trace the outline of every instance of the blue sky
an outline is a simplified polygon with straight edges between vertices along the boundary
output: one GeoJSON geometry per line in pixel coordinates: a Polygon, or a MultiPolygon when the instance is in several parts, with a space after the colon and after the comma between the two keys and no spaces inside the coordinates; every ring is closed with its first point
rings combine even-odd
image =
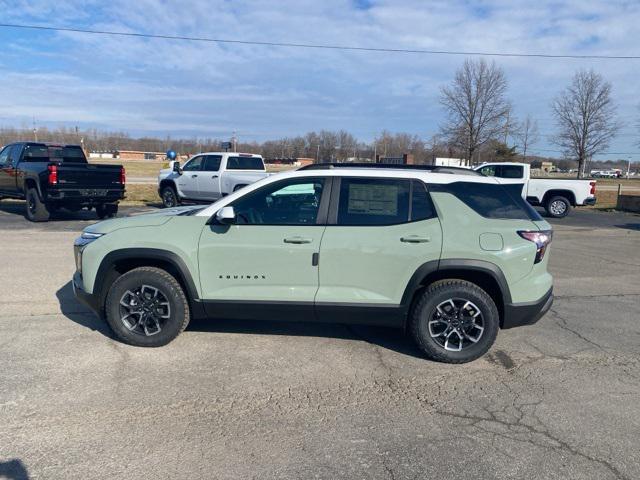
{"type": "MultiPolygon", "coordinates": [[[[235,129],[243,140],[256,140],[301,134],[318,129],[346,129],[367,142],[382,130],[411,132],[426,139],[437,132],[444,115],[438,102],[439,88],[449,82],[465,57],[316,50],[142,39],[0,29],[0,126],[30,125],[34,116],[38,124],[77,126],[126,131],[136,135],[207,136],[227,139],[235,129]]],[[[0,1],[0,22],[264,41],[443,50],[572,54],[639,55],[640,2],[530,1],[489,0],[485,1],[354,0],[292,1],[196,1],[114,0],[107,2],[70,0],[46,1],[0,1]]],[[[638,121],[640,61],[501,58],[495,61],[506,70],[515,115],[531,114],[539,123],[542,139],[535,147],[540,153],[555,156],[548,137],[555,132],[549,104],[578,68],[594,68],[611,81],[623,129],[608,151],[633,153],[640,160],[638,121]]],[[[600,158],[629,157],[625,154],[600,158]]]]}

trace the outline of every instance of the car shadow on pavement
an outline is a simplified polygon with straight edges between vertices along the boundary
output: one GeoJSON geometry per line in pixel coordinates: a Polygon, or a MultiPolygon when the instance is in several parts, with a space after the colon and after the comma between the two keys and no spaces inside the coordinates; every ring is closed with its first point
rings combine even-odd
{"type": "MultiPolygon", "coordinates": [[[[307,337],[320,337],[362,341],[410,356],[423,358],[422,354],[405,332],[400,329],[370,326],[321,323],[310,323],[279,321],[208,319],[192,319],[186,331],[224,333],[298,336],[307,337]]],[[[67,282],[56,293],[62,314],[72,321],[82,326],[98,332],[111,339],[115,338],[111,330],[105,322],[97,317],[94,313],[75,299],[71,282],[67,282]]]]}
{"type": "Polygon", "coordinates": [[[615,225],[616,227],[624,229],[633,230],[639,230],[640,232],[640,223],[629,223],[625,224],[615,225]]]}
{"type": "MultiPolygon", "coordinates": [[[[89,211],[85,210],[77,211],[72,211],[61,209],[61,210],[51,213],[49,221],[66,221],[73,220],[98,221],[95,211],[89,211]]],[[[25,213],[25,202],[11,201],[2,201],[0,204],[0,211],[11,214],[24,217],[25,213]]]]}
{"type": "Polygon", "coordinates": [[[198,319],[194,319],[189,324],[187,331],[246,334],[275,335],[330,338],[361,341],[406,355],[419,358],[424,358],[424,356],[411,339],[407,333],[400,329],[383,327],[326,323],[250,320],[198,319]]]}
{"type": "Polygon", "coordinates": [[[69,281],[56,292],[56,296],[60,306],[60,310],[63,315],[74,322],[82,326],[98,332],[110,338],[114,338],[110,329],[107,324],[96,316],[96,314],[76,300],[71,281],[69,281]]]}
{"type": "Polygon", "coordinates": [[[29,476],[28,471],[22,462],[18,459],[13,459],[5,462],[0,461],[0,478],[10,480],[29,480],[29,476]]]}

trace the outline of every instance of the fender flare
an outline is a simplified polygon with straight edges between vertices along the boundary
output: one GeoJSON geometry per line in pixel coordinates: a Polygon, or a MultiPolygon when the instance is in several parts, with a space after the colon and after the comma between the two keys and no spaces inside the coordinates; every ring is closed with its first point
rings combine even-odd
{"type": "Polygon", "coordinates": [[[106,293],[105,282],[108,278],[110,271],[118,262],[129,259],[138,262],[146,260],[158,260],[169,263],[176,271],[180,278],[176,279],[185,286],[192,308],[194,316],[198,316],[199,312],[198,308],[201,304],[197,288],[190,271],[178,254],[167,250],[151,248],[125,248],[109,252],[102,260],[97,271],[93,287],[93,293],[99,297],[99,305],[103,305],[106,298],[106,293]]]}
{"type": "Polygon", "coordinates": [[[42,189],[39,176],[28,175],[30,176],[26,176],[23,180],[23,186],[22,184],[24,198],[26,199],[27,192],[28,188],[28,183],[32,183],[35,184],[35,187],[40,200],[44,202],[44,198],[42,189]]]}
{"type": "Polygon", "coordinates": [[[427,276],[436,272],[457,271],[464,271],[479,272],[490,275],[496,282],[500,290],[502,298],[503,305],[511,304],[511,295],[508,283],[504,274],[498,266],[490,262],[486,261],[471,259],[444,259],[430,261],[423,264],[414,272],[406,287],[402,297],[401,304],[404,310],[408,313],[415,293],[422,286],[422,282],[427,276]]]}

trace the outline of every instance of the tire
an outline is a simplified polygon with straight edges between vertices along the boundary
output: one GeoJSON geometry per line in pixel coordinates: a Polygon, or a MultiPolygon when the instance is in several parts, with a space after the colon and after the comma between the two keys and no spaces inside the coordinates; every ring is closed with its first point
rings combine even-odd
{"type": "Polygon", "coordinates": [[[234,187],[233,192],[235,192],[240,189],[246,187],[244,186],[248,186],[245,184],[239,184],[234,187]]]}
{"type": "Polygon", "coordinates": [[[45,222],[49,220],[50,214],[45,204],[40,199],[37,191],[34,187],[27,188],[26,199],[26,204],[25,217],[32,222],[45,222]]]}
{"type": "Polygon", "coordinates": [[[161,195],[162,203],[164,208],[172,208],[178,206],[180,202],[176,191],[174,187],[169,185],[165,186],[161,189],[161,195]]]}
{"type": "Polygon", "coordinates": [[[105,305],[106,320],[118,339],[127,344],[144,347],[158,347],[166,345],[174,339],[185,329],[189,322],[190,314],[188,301],[180,284],[173,276],[164,270],[154,267],[139,267],[128,272],[117,278],[111,286],[107,295],[105,305]],[[145,313],[132,313],[141,298],[145,298],[149,302],[154,299],[159,300],[155,309],[150,302],[140,311],[145,313]]]}
{"type": "Polygon", "coordinates": [[[549,199],[545,204],[545,209],[548,215],[554,218],[562,218],[567,216],[571,208],[571,204],[569,200],[565,197],[561,196],[554,196],[549,199]]]}
{"type": "Polygon", "coordinates": [[[441,362],[458,364],[472,361],[484,355],[494,343],[499,327],[499,314],[495,303],[487,293],[475,284],[462,280],[449,279],[433,283],[422,292],[410,314],[410,331],[417,345],[429,359],[441,362]],[[456,309],[464,315],[455,316],[456,309]],[[452,332],[457,329],[463,333],[452,332]]]}
{"type": "Polygon", "coordinates": [[[118,211],[118,204],[100,204],[95,206],[96,213],[99,219],[112,218],[116,216],[118,211]]]}

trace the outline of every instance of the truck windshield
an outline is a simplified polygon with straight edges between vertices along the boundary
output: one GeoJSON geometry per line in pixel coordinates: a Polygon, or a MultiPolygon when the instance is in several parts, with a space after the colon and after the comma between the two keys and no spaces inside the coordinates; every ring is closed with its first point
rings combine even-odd
{"type": "Polygon", "coordinates": [[[264,171],[264,164],[261,157],[251,157],[239,156],[237,157],[229,157],[227,163],[227,170],[257,170],[264,171]]]}
{"type": "Polygon", "coordinates": [[[73,163],[86,163],[86,159],[82,148],[78,146],[61,146],[39,145],[26,145],[23,155],[24,161],[31,162],[47,162],[51,161],[73,163]]]}

